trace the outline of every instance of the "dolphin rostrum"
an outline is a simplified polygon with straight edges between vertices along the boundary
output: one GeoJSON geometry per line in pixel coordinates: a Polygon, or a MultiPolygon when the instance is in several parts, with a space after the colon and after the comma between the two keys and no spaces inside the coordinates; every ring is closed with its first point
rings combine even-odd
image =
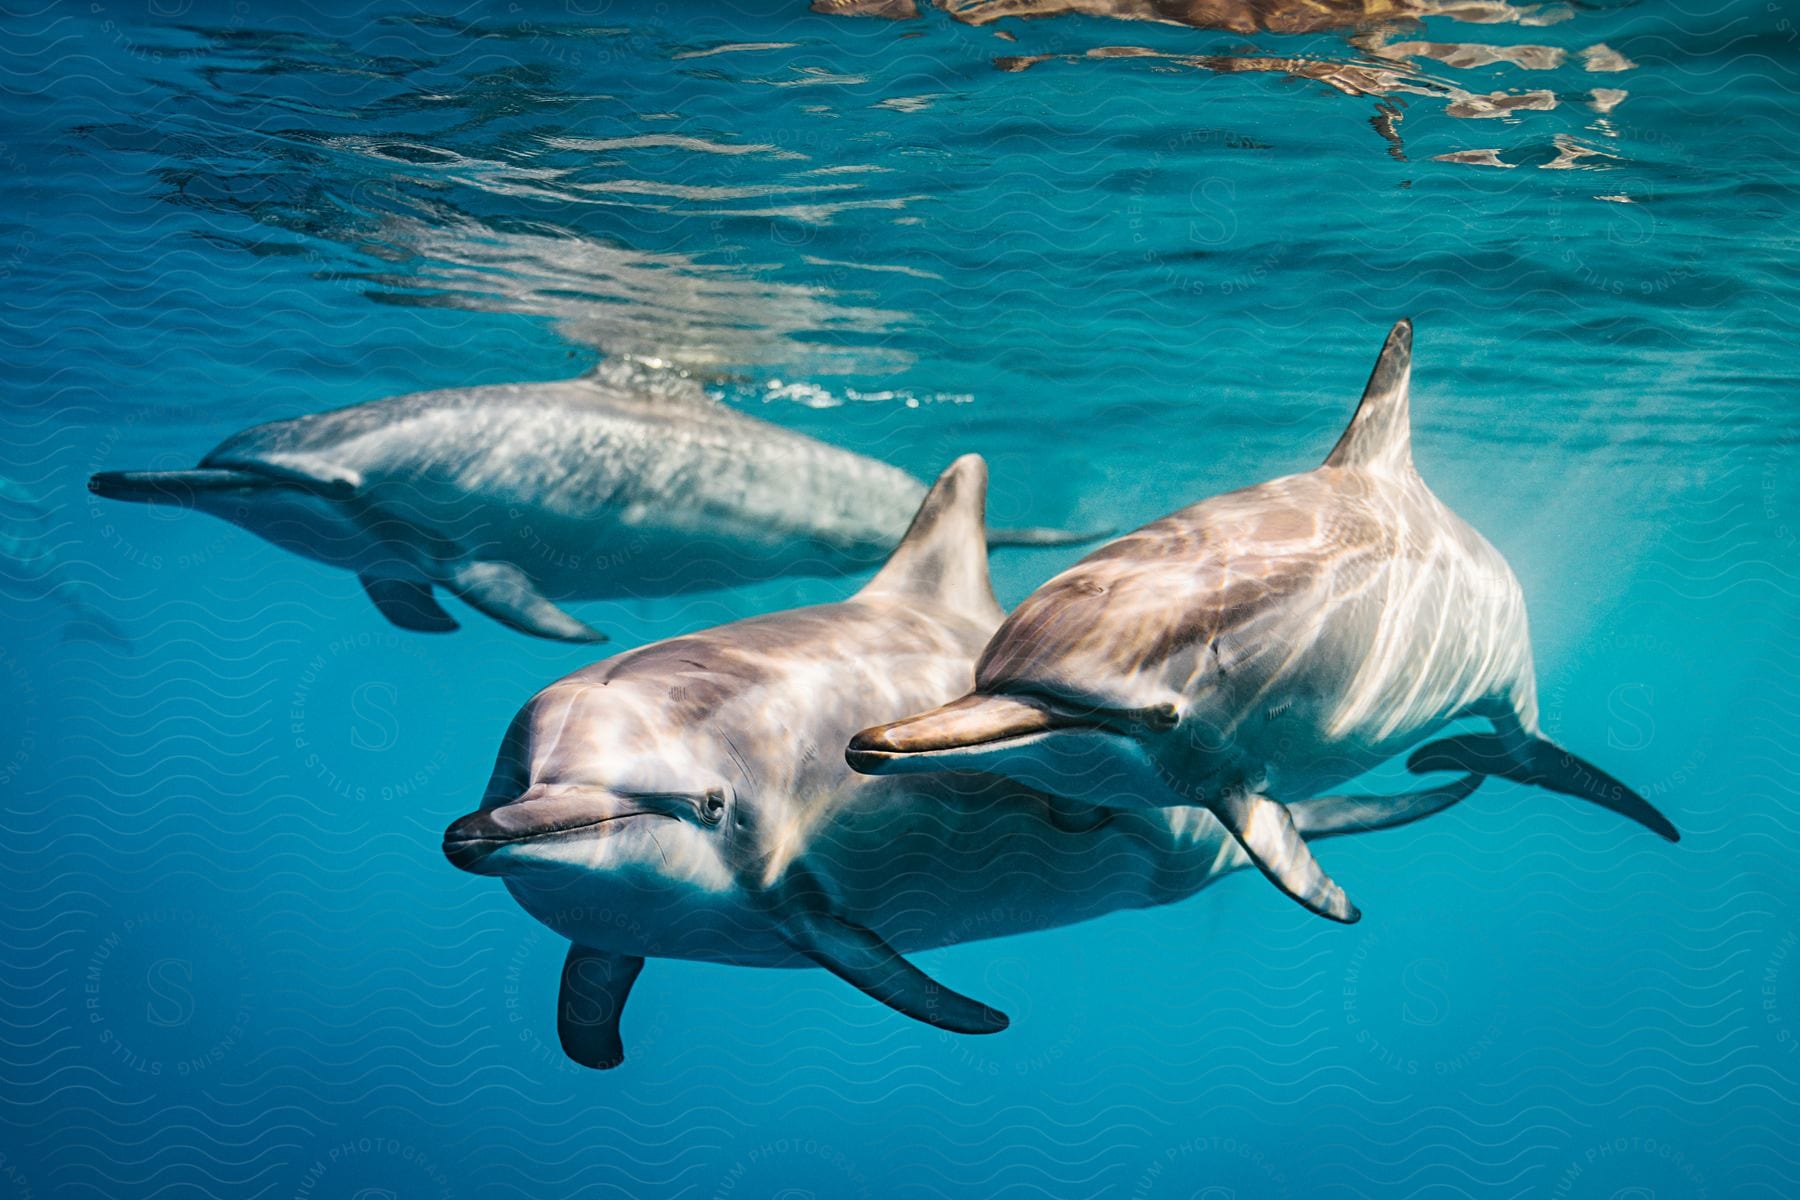
{"type": "MultiPolygon", "coordinates": [[[[905,1015],[957,1033],[996,1033],[1006,1016],[935,981],[902,956],[912,951],[1078,922],[1116,910],[1178,901],[1247,861],[1209,812],[1191,807],[1094,813],[996,776],[944,772],[878,780],[850,772],[841,750],[853,731],[882,716],[939,703],[969,688],[976,654],[1002,618],[989,584],[983,534],[985,466],[967,455],[941,475],[891,559],[863,590],[844,602],[765,615],[625,652],[550,685],[521,709],[506,735],[480,809],[450,825],[443,842],[449,861],[474,874],[500,876],[525,910],[572,943],[562,976],[558,1028],[567,1054],[592,1068],[616,1067],[624,1055],[618,1020],[646,956],[776,968],[821,966],[905,1015]]],[[[1474,774],[1447,786],[1397,797],[1323,797],[1295,807],[1292,820],[1303,837],[1403,825],[1457,802],[1481,781],[1474,774]]]]}
{"type": "MultiPolygon", "coordinates": [[[[414,631],[447,632],[458,626],[432,595],[438,586],[515,630],[578,643],[606,639],[557,605],[559,600],[676,595],[787,575],[839,575],[875,566],[893,548],[926,489],[900,469],[734,411],[684,376],[618,357],[573,380],[424,392],[256,426],[226,439],[191,470],[98,473],[88,486],[102,497],[191,506],[224,518],[292,552],[358,572],[370,599],[393,624],[414,631]]],[[[1093,534],[1021,528],[992,533],[998,545],[1054,545],[1093,539],[1093,534]]]]}
{"type": "Polygon", "coordinates": [[[1414,468],[1410,447],[1409,394],[1412,328],[1404,319],[1391,331],[1354,417],[1320,468],[1202,501],[1103,546],[1032,593],[1003,624],[979,657],[974,690],[946,705],[858,733],[846,752],[852,767],[876,775],[949,769],[991,771],[1089,803],[1201,804],[1216,815],[1275,886],[1316,912],[1348,924],[1359,912],[1304,845],[1289,806],[1359,774],[1460,717],[1488,718],[1494,732],[1461,734],[1417,750],[1409,768],[1493,774],[1594,802],[1677,841],[1675,827],[1636,792],[1542,736],[1523,596],[1503,556],[1433,495],[1414,468]]]}

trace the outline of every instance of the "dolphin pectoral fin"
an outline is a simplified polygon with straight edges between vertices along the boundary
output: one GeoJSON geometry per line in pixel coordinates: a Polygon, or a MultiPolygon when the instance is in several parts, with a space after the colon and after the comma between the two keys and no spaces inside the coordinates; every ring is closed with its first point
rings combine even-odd
{"type": "Polygon", "coordinates": [[[862,991],[908,1017],[953,1032],[968,1034],[992,1034],[1007,1029],[1010,1020],[1002,1013],[946,987],[909,962],[873,931],[828,913],[804,909],[789,913],[786,924],[791,945],[800,953],[862,991]]]}
{"type": "Polygon", "coordinates": [[[632,987],[644,965],[644,958],[605,952],[574,944],[565,958],[559,991],[557,1028],[560,1044],[569,1058],[583,1066],[604,1071],[618,1066],[624,1058],[619,1021],[632,987]]]}
{"type": "Polygon", "coordinates": [[[1397,828],[1443,811],[1473,793],[1487,776],[1480,774],[1470,774],[1444,786],[1390,796],[1354,795],[1315,797],[1289,805],[1288,809],[1297,830],[1304,839],[1313,840],[1346,834],[1397,828]]]}
{"type": "Polygon", "coordinates": [[[366,573],[359,577],[367,595],[384,617],[397,627],[411,631],[426,632],[450,632],[459,629],[459,623],[435,601],[430,584],[415,580],[377,576],[366,573]]]}
{"type": "Polygon", "coordinates": [[[1524,734],[1511,741],[1496,733],[1467,733],[1430,743],[1413,752],[1408,761],[1408,769],[1416,773],[1451,770],[1489,774],[1581,799],[1600,806],[1648,828],[1670,842],[1678,842],[1681,836],[1673,823],[1642,796],[1601,769],[1541,737],[1524,734]]]}
{"type": "Polygon", "coordinates": [[[582,643],[605,642],[606,636],[567,613],[537,591],[522,570],[508,563],[473,561],[459,564],[452,573],[448,585],[461,599],[483,613],[519,631],[554,640],[582,643]]]}
{"type": "Polygon", "coordinates": [[[1315,913],[1346,924],[1355,923],[1362,916],[1340,886],[1328,876],[1306,846],[1290,812],[1284,805],[1256,792],[1229,793],[1210,808],[1239,843],[1251,861],[1279,889],[1315,913]]]}

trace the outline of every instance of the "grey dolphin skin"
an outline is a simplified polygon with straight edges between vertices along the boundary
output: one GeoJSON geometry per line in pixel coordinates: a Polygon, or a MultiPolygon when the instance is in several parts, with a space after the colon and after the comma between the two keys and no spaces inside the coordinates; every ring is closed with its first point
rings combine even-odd
{"type": "MultiPolygon", "coordinates": [[[[88,486],[102,497],[194,507],[232,522],[290,551],[358,573],[370,598],[393,624],[411,630],[446,633],[458,625],[433,597],[436,587],[523,633],[574,642],[604,641],[602,635],[558,606],[563,600],[675,595],[789,575],[835,576],[873,567],[895,546],[926,486],[894,467],[736,412],[683,376],[621,357],[573,380],[425,392],[257,426],[230,437],[190,470],[99,472],[88,486]]],[[[995,545],[1053,545],[1092,540],[1097,534],[1023,528],[992,532],[995,545]]]]}
{"type": "Polygon", "coordinates": [[[1409,759],[1409,769],[1495,775],[1591,801],[1678,841],[1674,825],[1629,787],[1542,737],[1523,593],[1502,555],[1435,497],[1413,468],[1410,445],[1411,323],[1403,320],[1391,331],[1355,415],[1320,468],[1202,501],[1105,545],[1039,588],[1002,625],[980,656],[974,689],[949,704],[857,733],[846,753],[854,769],[876,775],[951,769],[989,771],[1095,804],[1204,805],[1227,827],[1258,868],[1283,891],[1320,915],[1351,923],[1360,914],[1305,846],[1290,807],[1387,759],[1460,717],[1488,718],[1494,732],[1465,733],[1423,747],[1409,759]]]}
{"type": "Polygon", "coordinates": [[[45,600],[56,602],[64,614],[63,640],[93,642],[129,649],[131,640],[96,600],[92,590],[66,560],[61,548],[68,540],[60,535],[56,513],[46,501],[18,481],[0,475],[0,592],[30,602],[45,600]]]}
{"type": "MultiPolygon", "coordinates": [[[[502,880],[527,912],[572,943],[561,979],[557,1029],[567,1054],[591,1068],[615,1067],[625,1057],[619,1018],[648,956],[771,968],[823,967],[903,1014],[948,1030],[980,1035],[1005,1028],[1006,1016],[933,980],[903,956],[910,952],[1078,922],[1114,911],[1178,901],[1248,862],[1210,813],[1197,807],[1093,812],[996,776],[943,772],[877,780],[850,772],[841,747],[870,720],[943,702],[970,689],[976,654],[1002,620],[989,583],[983,532],[985,465],[972,455],[953,463],[929,493],[900,546],[868,586],[844,602],[765,615],[628,651],[553,683],[523,707],[507,732],[479,810],[450,825],[443,846],[453,865],[502,880]]],[[[1446,786],[1397,797],[1322,797],[1293,808],[1301,836],[1320,837],[1405,824],[1454,804],[1481,782],[1473,775],[1446,786]]]]}

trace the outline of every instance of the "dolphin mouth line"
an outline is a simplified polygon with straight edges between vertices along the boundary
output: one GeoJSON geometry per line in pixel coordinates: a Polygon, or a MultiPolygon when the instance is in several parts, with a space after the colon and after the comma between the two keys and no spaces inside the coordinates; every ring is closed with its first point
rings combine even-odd
{"type": "MultiPolygon", "coordinates": [[[[846,759],[854,770],[863,771],[867,768],[890,762],[924,760],[956,755],[974,751],[986,751],[1023,746],[1049,737],[1053,733],[1082,731],[1080,726],[1060,726],[1055,729],[1035,730],[1019,734],[1004,733],[988,738],[935,748],[906,750],[860,747],[853,741],[846,752],[846,759]]],[[[1100,726],[1087,727],[1096,732],[1101,732],[1100,726]]]]}
{"type": "Polygon", "coordinates": [[[971,696],[921,716],[862,731],[853,738],[845,750],[846,762],[860,774],[881,774],[885,768],[904,762],[924,762],[967,755],[982,755],[1029,746],[1059,734],[1094,734],[1122,736],[1112,722],[1096,714],[1074,714],[1056,709],[1041,700],[1002,696],[971,696]],[[983,726],[980,720],[966,722],[958,720],[958,712],[978,715],[983,706],[1003,706],[1003,718],[983,726]]]}
{"type": "Polygon", "coordinates": [[[502,835],[453,836],[448,830],[443,840],[443,851],[452,864],[464,870],[477,874],[476,866],[504,847],[560,838],[584,832],[607,824],[639,817],[668,816],[649,809],[623,813],[616,813],[574,825],[502,835]]]}

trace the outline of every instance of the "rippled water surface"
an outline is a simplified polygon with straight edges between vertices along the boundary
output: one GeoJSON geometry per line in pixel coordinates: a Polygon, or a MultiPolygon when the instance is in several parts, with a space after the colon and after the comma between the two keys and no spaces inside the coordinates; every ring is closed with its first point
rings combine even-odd
{"type": "MultiPolygon", "coordinates": [[[[1800,508],[1795,207],[1800,13],[1776,3],[1132,2],[763,5],[495,4],[442,16],[394,3],[331,13],[195,0],[11,5],[1,38],[0,789],[6,857],[0,918],[0,1197],[602,1197],[1788,1197],[1800,1192],[1800,815],[1796,804],[1800,508]],[[731,406],[929,476],[966,449],[988,457],[998,522],[1128,528],[1202,496],[1313,465],[1333,443],[1391,321],[1416,319],[1415,455],[1428,482],[1509,556],[1530,599],[1546,729],[1635,784],[1683,828],[1673,848],[1595,809],[1497,782],[1442,818],[1330,847],[1364,922],[1332,927],[1244,877],[1176,906],[918,956],[933,973],[1010,1011],[1007,1034],[966,1040],[903,1020],[825,975],[651,961],[632,998],[623,1068],[587,1073],[557,1050],[552,1002],[564,944],[437,850],[443,825],[475,806],[505,724],[528,695],[597,652],[524,638],[478,618],[440,639],[383,624],[354,580],[200,516],[106,503],[83,487],[96,469],[185,466],[245,424],[429,388],[563,378],[620,353],[686,370],[731,406]]],[[[693,597],[578,606],[620,646],[845,593],[844,581],[790,580],[693,597]]],[[[994,559],[1008,605],[1079,552],[1037,549],[994,559]]]]}

